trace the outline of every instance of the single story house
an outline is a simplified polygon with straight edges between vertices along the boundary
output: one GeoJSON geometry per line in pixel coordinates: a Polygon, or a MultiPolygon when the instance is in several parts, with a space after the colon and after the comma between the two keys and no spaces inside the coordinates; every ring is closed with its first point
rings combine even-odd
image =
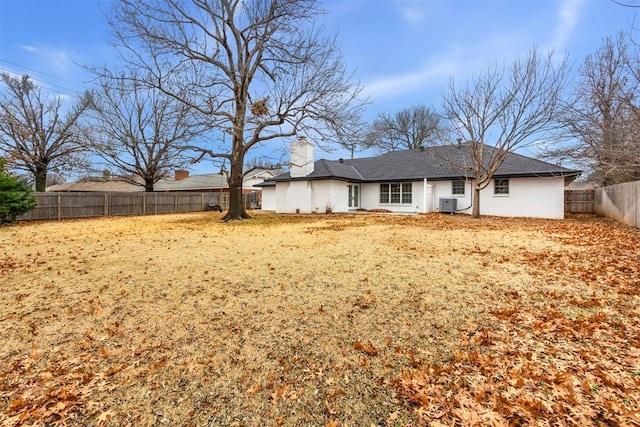
{"type": "MultiPolygon", "coordinates": [[[[356,159],[322,160],[314,161],[312,142],[303,137],[291,143],[290,171],[262,182],[262,209],[281,213],[344,212],[359,210],[382,210],[401,213],[425,213],[437,211],[471,213],[473,192],[471,172],[460,165],[470,165],[470,152],[465,144],[457,144],[391,152],[374,157],[356,159]]],[[[510,152],[489,183],[480,193],[480,215],[520,217],[564,218],[564,188],[582,172],[510,152]]],[[[485,146],[487,152],[496,148],[485,146]]]]}

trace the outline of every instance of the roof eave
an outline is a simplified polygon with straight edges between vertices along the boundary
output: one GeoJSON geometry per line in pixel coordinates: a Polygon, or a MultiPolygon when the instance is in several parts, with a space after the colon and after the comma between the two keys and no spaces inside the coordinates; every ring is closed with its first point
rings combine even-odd
{"type": "Polygon", "coordinates": [[[313,181],[328,180],[332,180],[352,182],[367,182],[360,179],[355,179],[346,177],[328,176],[319,176],[313,177],[308,176],[304,177],[297,177],[291,178],[291,177],[279,179],[269,180],[275,182],[281,182],[304,181],[313,181]]]}
{"type": "Polygon", "coordinates": [[[498,179],[507,178],[514,178],[537,177],[576,177],[580,175],[583,171],[560,171],[556,172],[536,172],[514,173],[506,173],[501,174],[497,173],[492,176],[494,178],[500,178],[498,179]]]}

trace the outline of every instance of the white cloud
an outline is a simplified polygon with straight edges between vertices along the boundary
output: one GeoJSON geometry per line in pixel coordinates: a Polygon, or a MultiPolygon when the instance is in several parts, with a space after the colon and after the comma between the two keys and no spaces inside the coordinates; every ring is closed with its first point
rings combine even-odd
{"type": "Polygon", "coordinates": [[[555,30],[555,34],[550,47],[558,51],[565,49],[567,43],[577,24],[582,8],[584,4],[584,0],[563,0],[560,4],[557,12],[558,20],[555,30]]]}
{"type": "Polygon", "coordinates": [[[58,92],[53,95],[57,98],[58,98],[64,103],[70,103],[74,101],[77,99],[67,94],[59,92],[58,92]]]}
{"type": "MultiPolygon", "coordinates": [[[[67,50],[44,45],[38,46],[24,44],[17,46],[21,49],[34,55],[44,66],[43,72],[45,69],[48,73],[49,70],[57,72],[64,78],[68,78],[70,68],[74,65],[67,50]]],[[[37,66],[42,68],[42,64],[37,66]]]]}
{"type": "Polygon", "coordinates": [[[406,24],[415,27],[421,25],[425,21],[427,14],[424,8],[424,2],[415,2],[403,0],[399,0],[395,2],[395,5],[406,24]]]}
{"type": "Polygon", "coordinates": [[[37,66],[38,69],[46,73],[53,74],[63,79],[69,79],[71,76],[71,71],[75,66],[68,52],[63,49],[46,46],[20,45],[20,48],[34,55],[33,59],[30,61],[36,60],[37,66]]]}
{"type": "Polygon", "coordinates": [[[28,52],[36,53],[40,51],[38,48],[30,45],[19,45],[20,48],[28,52]]]}
{"type": "Polygon", "coordinates": [[[395,96],[419,91],[428,86],[438,85],[453,75],[456,67],[454,63],[447,60],[433,64],[429,64],[419,69],[413,70],[406,73],[387,76],[371,81],[365,85],[365,93],[373,98],[388,96],[395,96]]]}
{"type": "MultiPolygon", "coordinates": [[[[566,49],[570,39],[580,22],[580,17],[586,0],[561,0],[550,7],[551,19],[547,26],[545,22],[531,23],[541,32],[531,34],[530,28],[512,27],[499,28],[495,27],[481,36],[473,38],[459,36],[455,33],[444,42],[435,46],[438,52],[417,50],[415,54],[422,55],[422,65],[415,65],[406,70],[398,69],[394,74],[376,75],[364,79],[365,87],[363,92],[375,101],[384,98],[386,103],[405,99],[409,96],[420,94],[427,96],[435,96],[435,89],[446,90],[449,79],[453,77],[458,84],[463,84],[465,80],[482,71],[490,64],[500,65],[504,62],[508,63],[519,55],[523,55],[533,47],[536,42],[542,43],[541,53],[553,47],[557,54],[566,49]]],[[[420,3],[412,0],[393,0],[394,7],[401,13],[407,25],[430,19],[426,9],[420,10],[420,3]]],[[[425,44],[429,43],[429,38],[425,35],[425,44]]]]}
{"type": "Polygon", "coordinates": [[[517,34],[511,33],[498,33],[484,39],[477,40],[472,43],[455,42],[446,47],[446,52],[434,58],[424,57],[423,65],[400,73],[378,77],[365,83],[365,93],[372,98],[385,97],[420,93],[426,90],[435,88],[446,89],[450,78],[455,78],[456,82],[462,82],[476,73],[481,72],[488,65],[494,63],[500,64],[504,61],[513,59],[518,53],[531,48],[522,44],[517,34]]]}
{"type": "Polygon", "coordinates": [[[72,61],[69,56],[67,52],[63,50],[51,50],[46,53],[46,57],[51,66],[59,72],[63,74],[68,74],[68,71],[72,64],[72,61]]]}

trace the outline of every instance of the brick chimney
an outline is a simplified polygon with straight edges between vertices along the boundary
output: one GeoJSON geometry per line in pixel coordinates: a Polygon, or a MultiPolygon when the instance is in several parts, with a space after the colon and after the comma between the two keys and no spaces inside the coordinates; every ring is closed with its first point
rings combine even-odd
{"type": "Polygon", "coordinates": [[[175,181],[179,181],[189,177],[189,171],[187,170],[176,170],[175,173],[175,181]]]}

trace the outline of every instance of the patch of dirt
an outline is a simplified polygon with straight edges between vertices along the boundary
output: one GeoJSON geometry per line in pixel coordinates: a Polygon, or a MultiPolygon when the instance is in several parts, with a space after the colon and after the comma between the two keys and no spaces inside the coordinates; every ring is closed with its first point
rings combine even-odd
{"type": "Polygon", "coordinates": [[[254,221],[219,223],[219,213],[207,213],[26,223],[0,229],[0,425],[46,424],[51,425],[388,425],[502,423],[551,417],[620,422],[631,420],[638,401],[638,345],[639,231],[601,220],[550,221],[434,215],[271,215],[253,211],[254,221]],[[503,401],[513,395],[519,404],[508,408],[503,401]],[[569,413],[564,401],[578,408],[569,413]]]}

